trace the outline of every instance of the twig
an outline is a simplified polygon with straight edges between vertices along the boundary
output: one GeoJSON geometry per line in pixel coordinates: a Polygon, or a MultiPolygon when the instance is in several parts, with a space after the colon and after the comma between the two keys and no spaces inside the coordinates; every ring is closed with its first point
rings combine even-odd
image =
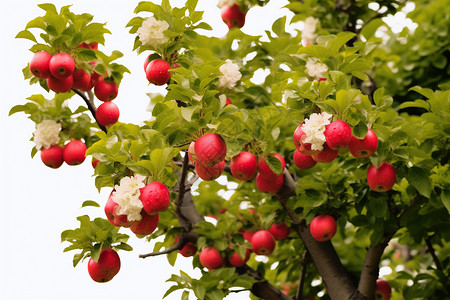
{"type": "Polygon", "coordinates": [[[181,238],[179,241],[172,246],[162,251],[157,252],[153,252],[145,254],[141,254],[140,253],[139,258],[144,258],[168,254],[174,251],[179,250],[183,247],[181,240],[181,238]]]}
{"type": "MultiPolygon", "coordinates": [[[[441,263],[440,263],[439,259],[436,254],[433,246],[431,240],[433,237],[434,236],[430,236],[425,239],[426,244],[436,266],[437,270],[441,271],[442,274],[445,274],[441,263]]],[[[440,280],[443,285],[445,290],[450,294],[450,287],[449,287],[447,278],[445,276],[438,276],[440,280]]]]}
{"type": "Polygon", "coordinates": [[[96,108],[93,102],[92,93],[90,92],[88,93],[88,97],[83,93],[75,89],[72,89],[75,93],[79,95],[85,102],[88,108],[96,121],[96,122],[100,129],[106,133],[107,131],[106,127],[105,127],[98,122],[96,115],[96,108]]]}
{"type": "Polygon", "coordinates": [[[296,295],[294,299],[297,300],[303,300],[303,291],[305,280],[307,268],[307,264],[309,263],[310,259],[309,253],[306,249],[305,252],[304,256],[302,260],[302,268],[300,276],[299,283],[297,289],[296,295]]]}

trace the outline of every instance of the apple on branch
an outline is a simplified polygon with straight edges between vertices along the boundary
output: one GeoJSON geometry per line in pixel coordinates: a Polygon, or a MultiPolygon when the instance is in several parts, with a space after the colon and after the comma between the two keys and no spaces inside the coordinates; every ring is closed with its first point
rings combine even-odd
{"type": "Polygon", "coordinates": [[[213,247],[205,247],[201,252],[199,256],[199,259],[202,266],[207,268],[210,270],[221,268],[224,264],[225,262],[221,255],[219,251],[213,247]]]}
{"type": "Polygon", "coordinates": [[[332,216],[328,215],[320,215],[315,217],[312,221],[310,225],[310,231],[313,238],[320,242],[328,241],[329,240],[335,235],[337,228],[336,221],[332,216]]]}
{"type": "Polygon", "coordinates": [[[119,256],[115,250],[109,248],[101,249],[101,252],[97,262],[90,258],[88,264],[88,272],[90,276],[94,281],[99,282],[107,282],[111,280],[119,271],[121,265],[119,256]]]}

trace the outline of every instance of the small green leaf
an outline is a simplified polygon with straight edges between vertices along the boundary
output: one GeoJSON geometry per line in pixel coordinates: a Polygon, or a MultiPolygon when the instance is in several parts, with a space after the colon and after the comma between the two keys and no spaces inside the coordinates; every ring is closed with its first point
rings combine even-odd
{"type": "Polygon", "coordinates": [[[23,30],[21,31],[17,34],[15,38],[19,38],[28,39],[36,43],[37,43],[37,41],[33,34],[29,31],[27,30],[23,30]]]}
{"type": "Polygon", "coordinates": [[[84,201],[81,207],[87,207],[89,206],[94,207],[100,207],[100,205],[96,202],[92,200],[88,200],[84,201]]]}
{"type": "Polygon", "coordinates": [[[282,165],[281,161],[277,158],[271,155],[264,157],[264,160],[270,168],[275,174],[280,175],[282,172],[282,165]]]}

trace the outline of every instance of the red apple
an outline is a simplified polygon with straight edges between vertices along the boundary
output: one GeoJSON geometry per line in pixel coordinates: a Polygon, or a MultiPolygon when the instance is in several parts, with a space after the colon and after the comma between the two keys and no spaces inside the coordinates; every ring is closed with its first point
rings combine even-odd
{"type": "Polygon", "coordinates": [[[220,254],[218,250],[213,247],[205,247],[201,252],[199,256],[199,259],[202,266],[207,268],[210,270],[217,269],[223,266],[224,264],[224,260],[220,254]]]}
{"type": "Polygon", "coordinates": [[[234,28],[241,28],[244,26],[245,22],[246,11],[242,11],[240,6],[238,4],[234,4],[233,6],[224,5],[221,10],[221,17],[223,21],[229,28],[229,29],[234,28]]]}
{"type": "MultiPolygon", "coordinates": [[[[191,242],[187,242],[183,247],[183,248],[179,250],[179,252],[182,256],[186,257],[190,257],[194,255],[197,251],[197,249],[196,245],[191,242]]],[[[180,238],[178,235],[175,239],[175,243],[179,243],[178,242],[180,238]]]]}
{"type": "Polygon", "coordinates": [[[376,284],[376,294],[375,299],[378,300],[389,300],[391,296],[391,288],[390,284],[386,281],[381,279],[377,279],[376,284]]]}
{"type": "Polygon", "coordinates": [[[236,251],[235,253],[234,251],[232,255],[228,257],[228,261],[232,266],[237,267],[241,267],[249,260],[251,253],[250,249],[246,249],[246,252],[244,257],[243,258],[239,256],[239,255],[236,251]]]}
{"type": "Polygon", "coordinates": [[[282,168],[281,173],[276,174],[269,166],[266,162],[263,157],[260,157],[258,163],[258,171],[261,177],[268,181],[277,179],[282,173],[285,167],[285,162],[284,158],[280,155],[276,153],[275,154],[271,154],[271,156],[277,158],[280,162],[282,166],[282,168]]]}
{"type": "Polygon", "coordinates": [[[257,162],[256,158],[252,153],[244,151],[235,156],[231,159],[230,166],[230,170],[233,176],[238,179],[244,181],[252,179],[257,169],[257,162]]]}
{"type": "Polygon", "coordinates": [[[63,79],[68,77],[72,75],[75,69],[75,62],[73,58],[70,54],[63,52],[61,53],[56,54],[50,59],[49,64],[49,69],[51,74],[55,77],[59,79],[63,79]]]}
{"type": "Polygon", "coordinates": [[[171,67],[169,63],[161,59],[155,59],[150,62],[146,68],[146,77],[149,82],[154,84],[157,85],[163,85],[167,83],[169,81],[171,74],[169,70],[171,67]]]}
{"type": "Polygon", "coordinates": [[[100,100],[105,102],[114,100],[117,97],[118,93],[118,89],[117,85],[114,81],[108,80],[107,79],[106,82],[104,78],[100,78],[97,82],[94,87],[94,92],[97,98],[100,100]]]}
{"type": "Polygon", "coordinates": [[[114,124],[118,121],[120,113],[118,108],[116,104],[112,102],[103,102],[97,109],[95,114],[97,120],[100,125],[106,126],[110,126],[114,124]]]}
{"type": "Polygon", "coordinates": [[[158,225],[159,219],[159,215],[158,213],[150,215],[148,214],[143,210],[141,212],[142,219],[140,221],[132,222],[134,223],[130,226],[130,230],[134,233],[138,235],[148,235],[154,232],[158,225]]]}
{"type": "Polygon", "coordinates": [[[74,71],[73,76],[73,83],[72,88],[75,89],[83,91],[89,91],[91,88],[91,77],[85,70],[81,69],[78,69],[74,71]]]}
{"type": "Polygon", "coordinates": [[[194,255],[197,251],[197,248],[193,243],[189,242],[188,243],[183,246],[183,247],[179,252],[182,256],[186,257],[190,257],[194,255]]]}
{"type": "Polygon", "coordinates": [[[41,52],[36,52],[33,56],[29,64],[29,68],[33,75],[39,78],[47,78],[50,76],[49,63],[52,57],[53,56],[49,53],[45,51],[39,51],[41,52]]]}
{"type": "Polygon", "coordinates": [[[392,188],[396,181],[396,171],[392,164],[384,162],[380,164],[379,168],[377,168],[373,165],[369,167],[367,175],[367,181],[371,189],[378,192],[384,192],[388,191],[392,188]]]}
{"type": "Polygon", "coordinates": [[[320,242],[327,241],[331,239],[335,234],[337,229],[336,221],[335,220],[332,216],[328,215],[320,215],[315,217],[312,221],[310,225],[310,231],[313,238],[320,242]]]}
{"type": "Polygon", "coordinates": [[[276,242],[275,239],[269,231],[265,230],[260,230],[256,232],[255,232],[252,237],[250,242],[252,246],[253,252],[254,252],[259,255],[270,255],[273,251],[275,247],[276,242]]]}
{"type": "Polygon", "coordinates": [[[232,100],[227,97],[226,96],[226,100],[225,105],[229,105],[232,104],[232,100]]]}
{"type": "Polygon", "coordinates": [[[135,223],[135,221],[128,221],[127,215],[123,214],[118,214],[117,209],[118,211],[118,205],[113,199],[113,195],[114,191],[112,191],[109,196],[104,209],[106,215],[109,222],[114,225],[118,227],[129,227],[135,223]]]}
{"type": "Polygon", "coordinates": [[[269,228],[269,232],[274,236],[276,240],[281,240],[285,239],[289,236],[290,232],[290,228],[283,222],[282,223],[274,224],[269,228]]]}
{"type": "Polygon", "coordinates": [[[225,161],[222,161],[210,167],[205,167],[200,164],[198,160],[196,160],[194,164],[197,175],[203,180],[207,181],[211,181],[217,179],[223,172],[225,165],[225,161]]]}
{"type": "Polygon", "coordinates": [[[65,162],[69,165],[77,165],[82,163],[85,159],[85,155],[87,148],[85,144],[81,141],[77,140],[73,140],[68,143],[65,146],[63,150],[63,157],[65,162]]]}
{"type": "Polygon", "coordinates": [[[377,148],[378,144],[378,138],[376,134],[373,130],[369,129],[368,130],[366,135],[363,139],[359,139],[353,136],[348,147],[352,155],[358,158],[365,158],[369,157],[374,154],[377,148]]]}
{"type": "Polygon", "coordinates": [[[350,126],[346,122],[341,120],[336,120],[325,126],[324,136],[325,135],[327,145],[332,149],[337,150],[347,147],[351,140],[352,136],[352,131],[350,126]]]}
{"type": "Polygon", "coordinates": [[[60,167],[64,161],[63,156],[63,148],[62,148],[58,145],[52,145],[50,148],[46,149],[42,149],[40,154],[42,162],[47,166],[55,169],[60,167]]]}
{"type": "Polygon", "coordinates": [[[312,167],[316,165],[317,162],[314,159],[311,155],[305,155],[297,150],[294,152],[293,159],[294,163],[298,168],[303,169],[307,169],[312,167]]]}
{"type": "Polygon", "coordinates": [[[215,165],[224,160],[226,155],[227,149],[226,144],[222,137],[218,134],[214,133],[209,133],[204,135],[195,142],[194,148],[197,160],[202,166],[206,167],[210,167],[215,165]]]}
{"type": "Polygon", "coordinates": [[[258,188],[261,192],[268,192],[274,194],[278,193],[278,192],[281,188],[283,184],[284,178],[283,180],[283,175],[281,175],[274,180],[267,180],[263,178],[260,174],[261,173],[257,173],[256,180],[256,184],[258,188]]]}
{"type": "Polygon", "coordinates": [[[328,146],[325,142],[323,145],[323,150],[319,152],[315,153],[311,155],[313,159],[317,162],[321,162],[328,163],[333,161],[337,156],[339,152],[339,150],[334,150],[328,147],[328,146]]]}
{"type": "Polygon", "coordinates": [[[46,80],[48,88],[53,91],[57,93],[64,93],[68,92],[72,88],[73,82],[73,76],[69,76],[69,77],[63,79],[59,79],[51,75],[46,80]]]}
{"type": "Polygon", "coordinates": [[[88,270],[89,274],[94,281],[99,282],[108,282],[119,272],[121,263],[120,262],[120,258],[116,251],[107,247],[106,249],[102,249],[99,258],[97,262],[90,258],[88,264],[88,270]]]}
{"type": "Polygon", "coordinates": [[[148,70],[147,69],[148,64],[152,61],[156,59],[161,59],[161,56],[159,54],[155,53],[150,53],[152,54],[149,54],[146,58],[144,62],[144,71],[148,70]]]}
{"type": "Polygon", "coordinates": [[[167,187],[163,183],[157,182],[153,182],[148,184],[144,187],[140,189],[140,195],[139,199],[143,202],[143,208],[147,214],[153,214],[157,212],[162,211],[167,209],[170,203],[170,193],[167,187]]]}

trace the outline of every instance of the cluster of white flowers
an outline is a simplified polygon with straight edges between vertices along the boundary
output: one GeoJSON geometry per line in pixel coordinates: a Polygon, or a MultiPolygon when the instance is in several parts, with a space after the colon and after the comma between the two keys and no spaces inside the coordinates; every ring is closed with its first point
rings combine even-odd
{"type": "Polygon", "coordinates": [[[302,39],[304,43],[309,44],[314,44],[316,40],[317,36],[317,34],[315,33],[318,22],[319,24],[319,19],[313,17],[309,17],[305,19],[304,23],[304,27],[302,33],[302,39]]]}
{"type": "Polygon", "coordinates": [[[227,59],[225,63],[219,67],[220,71],[223,75],[219,77],[219,87],[224,87],[229,89],[233,88],[240,79],[241,79],[242,75],[239,70],[239,66],[231,61],[232,60],[227,59]]]}
{"type": "Polygon", "coordinates": [[[36,129],[34,133],[34,142],[36,143],[36,147],[39,151],[42,147],[43,148],[47,149],[56,144],[59,143],[60,139],[59,134],[61,130],[61,124],[53,120],[45,120],[40,123],[36,125],[36,129]]]}
{"type": "Polygon", "coordinates": [[[330,120],[332,115],[325,112],[320,113],[322,114],[315,113],[311,114],[310,117],[305,119],[303,124],[302,129],[305,134],[306,138],[304,140],[305,143],[311,143],[311,149],[320,151],[323,150],[323,145],[326,140],[324,133],[326,125],[330,124],[330,120]]]}
{"type": "Polygon", "coordinates": [[[230,7],[234,5],[235,4],[235,0],[219,0],[218,3],[217,7],[222,8],[224,6],[228,6],[230,7]]]}
{"type": "Polygon", "coordinates": [[[319,61],[318,59],[314,58],[308,58],[306,65],[306,67],[308,75],[317,79],[324,77],[325,77],[324,72],[328,71],[328,67],[324,64],[319,61]]]}
{"type": "Polygon", "coordinates": [[[113,193],[113,200],[118,204],[117,211],[119,215],[123,214],[127,215],[128,221],[139,221],[143,218],[140,213],[143,207],[143,202],[139,199],[140,195],[140,188],[142,188],[146,185],[144,184],[145,177],[141,175],[136,175],[132,177],[124,177],[120,180],[119,185],[115,185],[115,190],[113,193]]]}
{"type": "Polygon", "coordinates": [[[139,39],[144,46],[149,46],[155,48],[153,49],[158,49],[160,45],[167,43],[169,39],[168,37],[164,35],[164,31],[169,28],[169,24],[164,21],[158,21],[153,17],[149,17],[142,23],[141,27],[137,31],[138,36],[139,34],[139,39]]]}

